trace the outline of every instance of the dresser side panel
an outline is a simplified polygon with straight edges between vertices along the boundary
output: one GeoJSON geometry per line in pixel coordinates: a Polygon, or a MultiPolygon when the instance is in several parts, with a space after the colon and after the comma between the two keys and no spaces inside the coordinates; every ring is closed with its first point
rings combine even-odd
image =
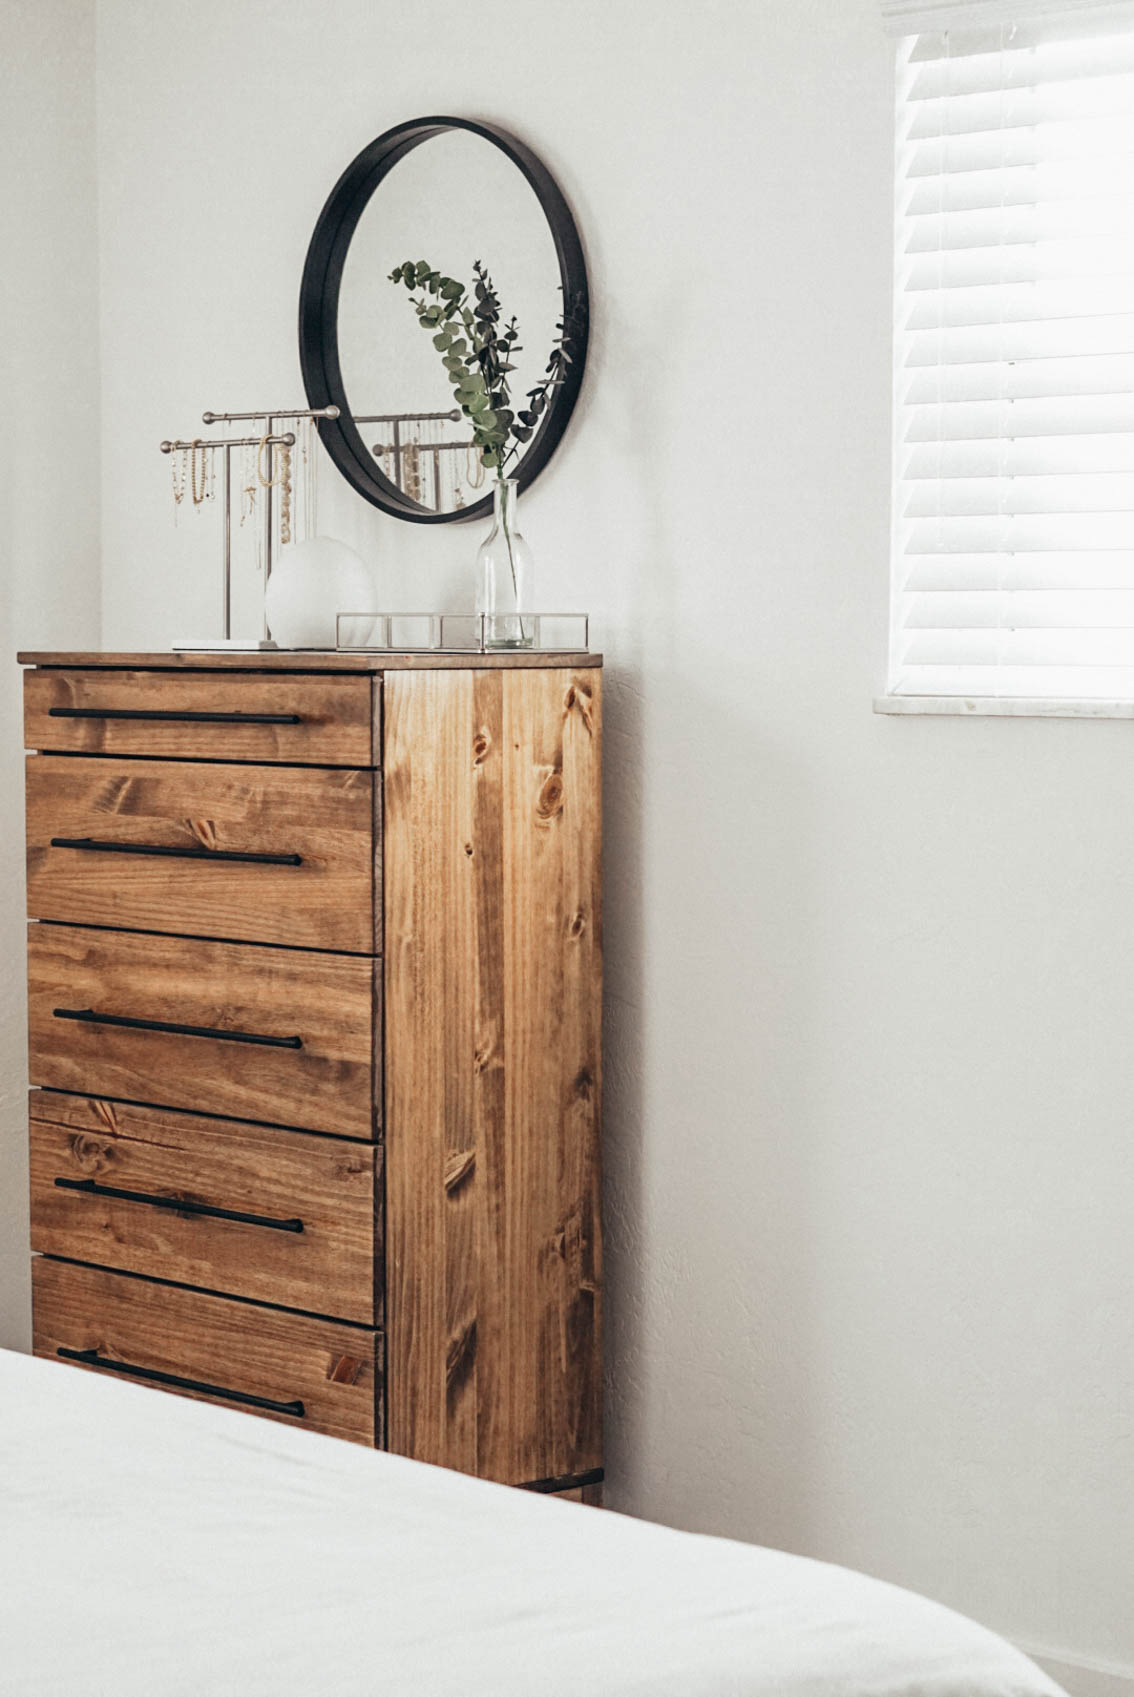
{"type": "Polygon", "coordinates": [[[598,1138],[601,1088],[600,673],[588,667],[488,673],[406,673],[386,678],[385,803],[389,1441],[392,1450],[513,1483],[582,1473],[601,1465],[601,1290],[598,1138]]]}

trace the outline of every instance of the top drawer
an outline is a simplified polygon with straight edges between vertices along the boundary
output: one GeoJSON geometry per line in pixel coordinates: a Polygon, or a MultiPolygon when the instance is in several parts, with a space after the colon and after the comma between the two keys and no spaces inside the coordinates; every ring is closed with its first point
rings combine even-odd
{"type": "Polygon", "coordinates": [[[360,767],[376,766],[378,741],[372,709],[372,681],[370,676],[272,673],[126,671],[48,668],[25,674],[25,746],[35,750],[360,767]]]}

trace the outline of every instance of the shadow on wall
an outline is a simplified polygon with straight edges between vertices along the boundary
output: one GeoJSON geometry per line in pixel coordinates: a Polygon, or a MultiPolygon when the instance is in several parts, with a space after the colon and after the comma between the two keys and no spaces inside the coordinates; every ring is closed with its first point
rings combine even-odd
{"type": "Polygon", "coordinates": [[[721,655],[686,651],[680,667],[650,669],[670,684],[646,714],[638,675],[614,667],[607,680],[607,955],[614,964],[606,1001],[607,1493],[611,1508],[685,1527],[799,1549],[808,1538],[810,1365],[814,1280],[808,1198],[812,1168],[808,1022],[815,1004],[809,935],[808,804],[798,764],[767,744],[753,708],[695,690],[692,679],[711,677],[721,655]]]}

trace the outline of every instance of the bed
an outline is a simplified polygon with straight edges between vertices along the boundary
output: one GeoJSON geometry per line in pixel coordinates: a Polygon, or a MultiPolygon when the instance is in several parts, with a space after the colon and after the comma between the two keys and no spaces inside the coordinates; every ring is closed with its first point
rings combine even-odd
{"type": "Polygon", "coordinates": [[[757,1547],[682,1533],[594,1509],[561,1503],[46,1361],[0,1352],[0,1686],[8,1697],[323,1697],[569,1697],[1012,1697],[1051,1697],[1059,1688],[1001,1639],[936,1604],[852,1572],[757,1547]]]}

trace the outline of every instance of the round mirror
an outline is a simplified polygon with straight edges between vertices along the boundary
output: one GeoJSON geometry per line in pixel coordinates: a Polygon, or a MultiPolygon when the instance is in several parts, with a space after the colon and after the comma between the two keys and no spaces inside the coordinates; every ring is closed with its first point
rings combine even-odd
{"type": "Polygon", "coordinates": [[[542,471],[562,436],[580,388],[587,345],[588,293],[581,243],[565,199],[544,166],[527,148],[495,127],[460,118],[417,119],[380,136],[350,164],[321,213],[307,255],[300,297],[300,356],[310,407],[338,406],[339,418],[321,423],[319,432],[333,460],[354,488],[381,509],[417,523],[450,522],[482,514],[491,507],[491,483],[501,468],[524,488],[542,471]]]}

